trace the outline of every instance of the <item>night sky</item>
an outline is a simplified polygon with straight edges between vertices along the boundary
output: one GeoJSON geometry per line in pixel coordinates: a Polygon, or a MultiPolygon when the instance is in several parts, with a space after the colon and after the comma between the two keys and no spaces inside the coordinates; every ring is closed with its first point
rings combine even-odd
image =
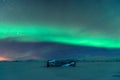
{"type": "Polygon", "coordinates": [[[87,55],[96,56],[107,56],[120,55],[120,35],[119,37],[120,31],[120,0],[0,0],[0,59],[14,60],[19,59],[40,59],[61,58],[76,58],[87,55]]]}

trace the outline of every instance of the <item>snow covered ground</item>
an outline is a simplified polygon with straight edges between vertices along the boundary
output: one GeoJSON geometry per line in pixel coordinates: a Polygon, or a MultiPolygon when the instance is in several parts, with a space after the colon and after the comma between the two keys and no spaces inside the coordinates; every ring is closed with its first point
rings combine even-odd
{"type": "Polygon", "coordinates": [[[17,61],[19,62],[15,61],[17,62],[0,62],[0,80],[120,80],[120,62],[82,62],[78,62],[76,67],[56,67],[52,68],[54,67],[48,68],[44,66],[46,65],[45,61],[17,61]]]}

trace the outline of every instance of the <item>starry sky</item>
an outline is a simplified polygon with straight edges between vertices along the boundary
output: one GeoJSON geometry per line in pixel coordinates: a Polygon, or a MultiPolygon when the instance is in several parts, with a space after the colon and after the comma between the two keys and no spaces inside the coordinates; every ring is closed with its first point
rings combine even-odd
{"type": "Polygon", "coordinates": [[[120,31],[120,1],[118,0],[28,0],[0,0],[0,55],[2,60],[2,56],[3,57],[7,59],[14,59],[12,60],[21,59],[39,59],[60,58],[72,58],[79,57],[87,55],[96,55],[94,56],[102,55],[107,56],[112,55],[119,55],[120,53],[120,35],[119,37],[120,31]]]}

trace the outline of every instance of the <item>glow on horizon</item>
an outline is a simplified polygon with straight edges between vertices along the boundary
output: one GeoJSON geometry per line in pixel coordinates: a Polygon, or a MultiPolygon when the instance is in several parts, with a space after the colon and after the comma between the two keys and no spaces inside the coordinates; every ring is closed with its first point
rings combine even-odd
{"type": "Polygon", "coordinates": [[[0,61],[10,61],[11,59],[10,58],[2,57],[0,55],[0,61]]]}

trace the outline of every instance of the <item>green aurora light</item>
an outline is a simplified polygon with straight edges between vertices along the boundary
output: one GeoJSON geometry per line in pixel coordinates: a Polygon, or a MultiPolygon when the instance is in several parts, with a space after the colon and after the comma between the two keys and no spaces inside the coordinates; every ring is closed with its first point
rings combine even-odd
{"type": "Polygon", "coordinates": [[[92,32],[89,32],[87,35],[80,33],[80,31],[76,29],[74,31],[74,28],[70,28],[70,29],[64,27],[65,25],[61,27],[60,28],[60,24],[59,27],[55,27],[58,25],[51,25],[45,24],[47,25],[39,24],[35,25],[31,24],[32,25],[28,24],[30,25],[25,24],[21,25],[17,24],[11,24],[1,23],[0,26],[0,39],[7,40],[22,42],[56,42],[75,45],[79,45],[92,46],[97,47],[114,48],[120,48],[120,39],[114,39],[109,37],[102,34],[101,35],[96,33],[96,35],[94,36],[92,36],[92,32]]]}

